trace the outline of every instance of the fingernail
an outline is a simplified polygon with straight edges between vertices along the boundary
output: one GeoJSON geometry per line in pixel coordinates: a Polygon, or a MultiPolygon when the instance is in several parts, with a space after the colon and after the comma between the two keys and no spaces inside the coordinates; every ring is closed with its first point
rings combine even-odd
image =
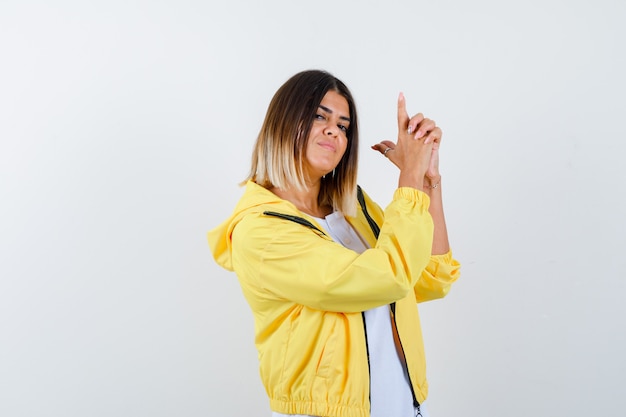
{"type": "Polygon", "coordinates": [[[408,134],[411,134],[412,132],[413,127],[410,125],[409,125],[407,130],[408,134]]]}

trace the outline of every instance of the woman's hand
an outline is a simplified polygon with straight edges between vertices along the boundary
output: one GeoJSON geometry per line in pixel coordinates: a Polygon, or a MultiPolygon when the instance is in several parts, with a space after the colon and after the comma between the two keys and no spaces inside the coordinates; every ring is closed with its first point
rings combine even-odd
{"type": "Polygon", "coordinates": [[[437,127],[434,121],[426,118],[420,113],[409,119],[404,96],[401,92],[398,99],[398,140],[396,144],[391,141],[383,141],[371,147],[380,152],[393,162],[400,170],[399,186],[410,186],[422,190],[424,186],[437,181],[439,177],[438,158],[438,149],[442,134],[441,129],[437,127]]]}
{"type": "Polygon", "coordinates": [[[432,152],[430,160],[428,169],[425,176],[425,187],[432,188],[438,184],[439,184],[441,177],[439,170],[439,149],[441,137],[440,139],[433,143],[432,152]]]}

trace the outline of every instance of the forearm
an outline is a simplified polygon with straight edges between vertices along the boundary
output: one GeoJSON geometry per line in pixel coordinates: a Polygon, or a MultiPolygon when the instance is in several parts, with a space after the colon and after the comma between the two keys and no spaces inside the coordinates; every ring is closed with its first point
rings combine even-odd
{"type": "Polygon", "coordinates": [[[441,178],[439,175],[438,177],[425,181],[424,187],[424,191],[430,198],[430,202],[429,211],[433,220],[434,225],[434,229],[432,251],[432,255],[442,255],[448,253],[450,249],[446,224],[444,214],[442,198],[442,191],[441,178]]]}

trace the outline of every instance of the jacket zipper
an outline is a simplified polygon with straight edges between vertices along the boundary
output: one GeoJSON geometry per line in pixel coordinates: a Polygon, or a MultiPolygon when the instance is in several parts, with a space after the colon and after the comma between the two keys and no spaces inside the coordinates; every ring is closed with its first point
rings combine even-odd
{"type": "Polygon", "coordinates": [[[328,236],[324,232],[307,220],[301,217],[292,215],[270,211],[264,211],[263,214],[265,215],[272,216],[280,218],[291,221],[310,228],[323,236],[328,236]]]}
{"type": "MultiPolygon", "coordinates": [[[[394,329],[395,329],[403,356],[405,360],[405,370],[407,373],[409,384],[413,398],[414,405],[415,409],[416,417],[420,417],[422,416],[419,403],[416,397],[415,392],[406,361],[406,357],[405,353],[397,326],[395,314],[395,310],[396,302],[389,304],[392,313],[394,329]]],[[[380,229],[378,225],[370,215],[367,209],[364,197],[363,192],[360,186],[357,186],[357,199],[365,217],[376,239],[379,237],[380,229]]],[[[368,368],[369,366],[369,351],[368,353],[368,368]]],[[[371,387],[371,380],[370,385],[371,387]]]]}
{"type": "Polygon", "coordinates": [[[376,239],[378,238],[380,232],[380,228],[370,215],[367,209],[365,201],[363,192],[360,186],[357,186],[357,199],[365,217],[376,239]]]}
{"type": "Polygon", "coordinates": [[[415,391],[408,368],[408,364],[407,364],[405,351],[402,342],[400,335],[397,328],[396,315],[395,307],[397,306],[395,302],[390,305],[390,309],[392,313],[393,321],[394,328],[397,335],[400,347],[404,360],[404,366],[407,373],[409,384],[413,398],[413,403],[416,410],[416,417],[421,416],[420,404],[416,397],[415,391]]]}
{"type": "Polygon", "coordinates": [[[367,327],[365,317],[365,312],[361,312],[364,330],[366,353],[368,372],[368,398],[370,406],[370,415],[371,413],[371,371],[370,358],[368,341],[367,336],[367,327]]]}

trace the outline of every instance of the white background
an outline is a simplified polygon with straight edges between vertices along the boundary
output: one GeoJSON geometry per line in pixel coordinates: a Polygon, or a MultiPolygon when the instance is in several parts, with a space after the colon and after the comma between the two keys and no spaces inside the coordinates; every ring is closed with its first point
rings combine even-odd
{"type": "Polygon", "coordinates": [[[446,299],[421,306],[432,391],[428,401],[432,416],[622,416],[626,383],[625,272],[624,140],[626,7],[623,1],[332,1],[0,1],[0,416],[270,416],[269,408],[258,375],[251,316],[234,275],[219,268],[211,258],[204,233],[228,216],[242,191],[236,184],[247,175],[251,149],[272,93],[293,73],[310,68],[327,69],[346,82],[358,102],[362,136],[359,183],[384,207],[397,182],[397,171],[368,145],[395,136],[395,102],[399,90],[406,94],[410,113],[424,112],[443,128],[442,167],[447,217],[454,254],[463,262],[462,277],[446,299]]]}

